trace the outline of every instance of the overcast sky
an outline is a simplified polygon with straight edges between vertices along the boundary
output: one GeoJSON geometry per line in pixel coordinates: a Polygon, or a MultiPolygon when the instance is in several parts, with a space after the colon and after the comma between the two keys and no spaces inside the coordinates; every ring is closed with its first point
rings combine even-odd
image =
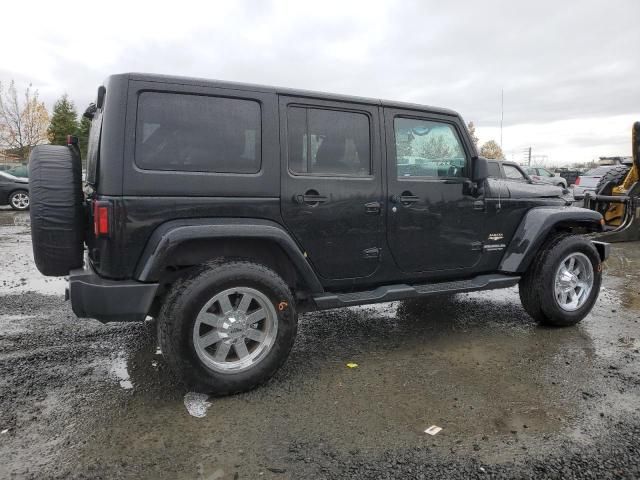
{"type": "Polygon", "coordinates": [[[124,1],[84,2],[5,2],[2,7],[0,82],[14,79],[21,86],[32,82],[50,108],[57,97],[66,91],[81,111],[94,98],[97,87],[108,74],[135,71],[204,77],[402,100],[452,108],[477,125],[481,142],[491,139],[500,140],[500,96],[504,88],[503,147],[509,159],[522,160],[522,151],[531,145],[534,155],[547,155],[549,164],[591,160],[601,155],[630,155],[630,131],[633,120],[640,120],[640,0],[433,1],[367,2],[336,1],[306,2],[200,2],[124,1]]]}

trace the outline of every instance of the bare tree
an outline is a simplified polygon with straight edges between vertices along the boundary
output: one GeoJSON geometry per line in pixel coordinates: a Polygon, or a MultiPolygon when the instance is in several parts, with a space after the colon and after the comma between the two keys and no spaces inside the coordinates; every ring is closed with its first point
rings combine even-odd
{"type": "Polygon", "coordinates": [[[498,144],[494,140],[490,140],[483,144],[480,149],[480,154],[484,157],[490,159],[497,159],[504,160],[504,154],[502,150],[498,144]]]}
{"type": "Polygon", "coordinates": [[[49,122],[49,115],[43,102],[39,101],[38,90],[32,91],[30,84],[25,90],[22,105],[19,100],[14,81],[11,81],[7,89],[0,82],[0,147],[18,156],[23,160],[27,158],[33,148],[37,145],[47,143],[47,129],[49,122]]]}
{"type": "Polygon", "coordinates": [[[471,138],[475,146],[478,147],[478,143],[479,139],[476,134],[476,129],[475,124],[471,120],[467,125],[468,130],[471,138]]]}

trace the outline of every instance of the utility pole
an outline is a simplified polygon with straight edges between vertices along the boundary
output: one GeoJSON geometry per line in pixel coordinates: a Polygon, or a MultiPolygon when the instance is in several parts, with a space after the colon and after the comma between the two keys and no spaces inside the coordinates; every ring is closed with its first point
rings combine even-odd
{"type": "Polygon", "coordinates": [[[529,147],[528,150],[528,166],[531,166],[532,148],[533,147],[529,147]]]}
{"type": "Polygon", "coordinates": [[[504,108],[504,89],[502,89],[501,92],[501,111],[500,132],[500,144],[501,150],[503,147],[503,128],[504,108]]]}

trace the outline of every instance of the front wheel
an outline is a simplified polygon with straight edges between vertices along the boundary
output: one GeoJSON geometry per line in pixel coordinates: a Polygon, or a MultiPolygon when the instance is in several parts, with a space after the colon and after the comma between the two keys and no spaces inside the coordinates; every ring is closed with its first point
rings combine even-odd
{"type": "Polygon", "coordinates": [[[11,193],[9,197],[9,203],[11,207],[15,210],[22,211],[29,209],[30,202],[29,193],[24,190],[18,190],[11,193]]]}
{"type": "Polygon", "coordinates": [[[162,352],[171,368],[189,387],[202,392],[220,395],[231,394],[249,390],[270,378],[285,361],[293,345],[297,329],[297,316],[293,297],[287,284],[274,272],[265,266],[245,261],[231,261],[217,260],[204,265],[191,275],[175,285],[169,293],[158,317],[159,341],[162,352]]]}
{"type": "Polygon", "coordinates": [[[590,241],[583,237],[572,235],[563,235],[552,240],[540,252],[520,282],[520,297],[525,310],[540,323],[553,326],[568,326],[577,324],[591,311],[597,299],[600,289],[602,276],[601,271],[601,261],[597,251],[590,241]]]}

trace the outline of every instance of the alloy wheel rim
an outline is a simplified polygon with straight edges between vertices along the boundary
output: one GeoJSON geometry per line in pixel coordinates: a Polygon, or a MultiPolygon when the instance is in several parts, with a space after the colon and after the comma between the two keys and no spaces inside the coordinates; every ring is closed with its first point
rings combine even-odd
{"type": "Polygon", "coordinates": [[[582,307],[587,301],[593,288],[594,278],[593,266],[590,260],[585,254],[578,252],[574,252],[566,257],[560,264],[556,272],[554,286],[555,299],[561,309],[568,311],[575,311],[582,307]]]}
{"type": "Polygon", "coordinates": [[[28,207],[29,205],[29,198],[27,194],[23,193],[17,193],[12,196],[11,200],[12,206],[13,206],[18,209],[24,209],[28,207]]]}
{"type": "Polygon", "coordinates": [[[198,314],[193,326],[193,344],[199,359],[210,369],[222,373],[236,373],[250,369],[263,360],[272,348],[277,335],[278,319],[275,308],[269,298],[261,292],[249,287],[238,287],[222,291],[206,302],[198,314]]]}

